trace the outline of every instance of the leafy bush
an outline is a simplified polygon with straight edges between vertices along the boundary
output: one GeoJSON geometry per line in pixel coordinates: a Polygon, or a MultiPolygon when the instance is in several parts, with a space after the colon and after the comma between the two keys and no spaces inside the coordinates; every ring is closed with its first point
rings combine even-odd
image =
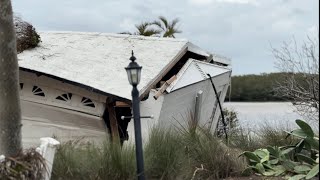
{"type": "Polygon", "coordinates": [[[38,43],[41,41],[40,36],[36,31],[34,27],[29,23],[24,21],[20,18],[18,17],[14,17],[14,22],[16,33],[17,51],[19,53],[20,53],[25,50],[28,49],[32,48],[37,47],[38,43]]]}
{"type": "Polygon", "coordinates": [[[248,151],[243,152],[242,155],[246,157],[250,166],[245,171],[253,170],[262,175],[267,176],[274,176],[285,175],[290,176],[290,179],[310,179],[318,175],[319,171],[319,138],[315,136],[315,135],[311,127],[305,122],[301,120],[296,120],[297,125],[301,128],[288,132],[288,136],[292,136],[296,137],[300,139],[300,141],[294,145],[290,145],[279,147],[275,146],[273,147],[269,146],[263,149],[258,149],[252,152],[248,151]]]}

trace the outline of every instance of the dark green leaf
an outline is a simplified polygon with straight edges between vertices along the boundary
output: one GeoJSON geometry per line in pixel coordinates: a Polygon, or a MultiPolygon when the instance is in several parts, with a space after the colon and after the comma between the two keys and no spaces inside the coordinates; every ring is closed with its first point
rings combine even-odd
{"type": "Polygon", "coordinates": [[[285,162],[284,160],[282,164],[283,166],[286,170],[293,170],[294,168],[294,167],[298,164],[294,162],[289,160],[285,160],[285,162]]]}
{"type": "Polygon", "coordinates": [[[319,141],[313,138],[309,138],[309,137],[305,139],[307,143],[311,145],[311,147],[317,149],[315,150],[319,150],[319,141]]]}
{"type": "Polygon", "coordinates": [[[314,160],[311,158],[303,154],[296,154],[296,158],[297,157],[299,161],[304,162],[305,162],[311,165],[316,164],[315,160],[314,160]]]}
{"type": "Polygon", "coordinates": [[[290,147],[292,148],[288,148],[281,151],[281,154],[284,155],[289,153],[290,152],[296,148],[290,147]]]}
{"type": "Polygon", "coordinates": [[[296,120],[297,125],[301,128],[306,135],[310,137],[314,137],[314,133],[312,129],[307,123],[303,121],[298,119],[299,120],[296,120]]]}
{"type": "Polygon", "coordinates": [[[260,160],[258,156],[251,152],[247,151],[243,152],[240,156],[242,155],[246,156],[249,160],[257,162],[260,162],[260,160]]]}
{"type": "Polygon", "coordinates": [[[303,138],[307,137],[308,135],[301,129],[296,129],[292,131],[291,134],[298,137],[303,138]]]}
{"type": "Polygon", "coordinates": [[[295,149],[297,153],[300,153],[302,150],[304,146],[305,142],[305,141],[303,138],[302,141],[301,139],[299,143],[297,143],[296,148],[297,149],[295,149]]]}
{"type": "Polygon", "coordinates": [[[262,174],[265,172],[265,169],[261,163],[257,163],[256,166],[255,166],[259,173],[262,174]]]}
{"type": "Polygon", "coordinates": [[[280,152],[278,147],[273,147],[269,146],[268,145],[267,150],[271,153],[269,154],[275,157],[279,157],[279,152],[280,152]]]}

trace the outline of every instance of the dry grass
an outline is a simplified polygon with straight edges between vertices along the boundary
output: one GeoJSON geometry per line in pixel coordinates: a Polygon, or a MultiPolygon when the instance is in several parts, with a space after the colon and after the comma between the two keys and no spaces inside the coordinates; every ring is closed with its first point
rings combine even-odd
{"type": "Polygon", "coordinates": [[[24,152],[21,152],[14,157],[7,157],[4,161],[0,163],[0,178],[1,180],[14,179],[35,180],[42,179],[44,176],[46,171],[45,166],[45,159],[34,149],[30,149],[24,152]]]}

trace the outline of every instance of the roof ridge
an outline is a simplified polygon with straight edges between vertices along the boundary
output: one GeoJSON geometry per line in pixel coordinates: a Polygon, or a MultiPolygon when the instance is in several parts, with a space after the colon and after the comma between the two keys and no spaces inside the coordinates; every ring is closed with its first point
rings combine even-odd
{"type": "Polygon", "coordinates": [[[137,35],[118,34],[116,33],[97,32],[92,32],[74,31],[39,31],[40,35],[43,34],[68,34],[87,35],[99,35],[111,37],[118,38],[128,38],[132,39],[149,40],[155,40],[164,41],[183,42],[189,42],[189,40],[185,38],[170,38],[160,37],[156,37],[137,35]]]}

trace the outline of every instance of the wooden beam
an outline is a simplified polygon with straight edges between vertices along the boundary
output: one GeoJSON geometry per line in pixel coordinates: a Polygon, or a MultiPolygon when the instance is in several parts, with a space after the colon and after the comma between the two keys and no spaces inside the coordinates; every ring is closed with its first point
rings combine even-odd
{"type": "Polygon", "coordinates": [[[107,108],[109,116],[110,125],[111,131],[111,138],[113,142],[121,143],[120,142],[118,129],[118,125],[116,117],[115,106],[116,104],[114,100],[113,102],[111,102],[107,103],[107,108]]]}
{"type": "Polygon", "coordinates": [[[185,55],[188,50],[188,44],[186,44],[180,51],[173,59],[173,60],[166,65],[157,76],[148,83],[144,88],[140,90],[141,94],[140,95],[140,99],[144,99],[142,98],[146,96],[146,95],[152,88],[153,87],[170,71],[181,58],[185,55]]]}
{"type": "Polygon", "coordinates": [[[119,107],[131,107],[131,105],[127,103],[120,101],[116,101],[116,105],[114,106],[119,107]]]}
{"type": "Polygon", "coordinates": [[[168,87],[173,81],[177,79],[176,75],[172,76],[169,80],[165,81],[165,82],[161,87],[156,93],[154,96],[154,99],[158,100],[156,99],[160,96],[161,96],[168,87]]]}

